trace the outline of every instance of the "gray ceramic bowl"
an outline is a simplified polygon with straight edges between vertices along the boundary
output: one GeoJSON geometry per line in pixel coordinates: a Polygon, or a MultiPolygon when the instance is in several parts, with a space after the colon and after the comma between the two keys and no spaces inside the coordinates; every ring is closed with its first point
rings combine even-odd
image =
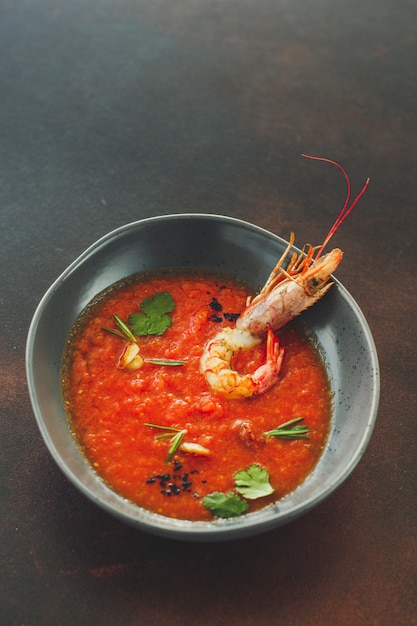
{"type": "Polygon", "coordinates": [[[379,378],[377,354],[369,328],[359,307],[338,281],[323,300],[303,314],[306,323],[321,344],[334,396],[334,411],[331,430],[327,445],[314,471],[300,487],[279,502],[260,511],[232,519],[197,522],[175,520],[152,513],[129,502],[108,488],[92,470],[78,449],[69,429],[61,397],[60,369],[64,345],[75,320],[81,311],[97,293],[120,279],[135,273],[160,267],[185,266],[226,271],[245,281],[256,290],[260,288],[286,246],[284,240],[258,227],[236,219],[216,215],[181,214],[146,219],[126,225],[106,235],[91,246],[63,272],[46,293],[35,312],[29,332],[26,357],[28,385],[34,411],[41,433],[50,452],[62,471],[87,497],[110,513],[139,528],[169,537],[190,540],[222,540],[255,534],[281,525],[307,512],[335,490],[350,474],[362,456],[370,438],[376,417],[379,399],[379,378]]]}

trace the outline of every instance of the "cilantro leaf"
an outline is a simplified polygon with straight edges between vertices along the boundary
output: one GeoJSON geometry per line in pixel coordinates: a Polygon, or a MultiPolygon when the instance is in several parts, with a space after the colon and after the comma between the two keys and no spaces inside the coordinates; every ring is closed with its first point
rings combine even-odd
{"type": "Polygon", "coordinates": [[[150,297],[145,297],[141,304],[140,308],[145,314],[152,317],[161,316],[164,314],[169,313],[173,311],[175,307],[175,303],[173,299],[171,294],[167,292],[159,292],[150,297]]]}
{"type": "Polygon", "coordinates": [[[236,486],[236,491],[244,497],[251,500],[266,496],[271,494],[275,491],[270,484],[268,471],[264,468],[256,464],[252,464],[245,470],[241,470],[234,474],[234,478],[236,486]]]}
{"type": "Polygon", "coordinates": [[[246,512],[248,508],[248,504],[233,492],[227,493],[214,492],[204,497],[202,500],[203,505],[217,517],[226,518],[236,517],[246,512]]]}
{"type": "Polygon", "coordinates": [[[172,312],[175,307],[175,303],[170,293],[166,292],[159,292],[150,297],[145,297],[140,306],[141,313],[134,313],[129,316],[129,323],[133,332],[138,336],[155,335],[161,335],[172,325],[172,318],[167,314],[172,312]]]}
{"type": "Polygon", "coordinates": [[[161,335],[172,325],[172,318],[168,315],[163,315],[159,317],[151,317],[142,313],[134,313],[129,316],[129,323],[136,336],[161,335]]]}

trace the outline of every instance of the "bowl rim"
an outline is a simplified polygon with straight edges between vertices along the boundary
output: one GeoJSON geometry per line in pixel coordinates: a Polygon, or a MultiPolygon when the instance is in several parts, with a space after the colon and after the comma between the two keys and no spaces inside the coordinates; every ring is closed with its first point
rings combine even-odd
{"type": "MultiPolygon", "coordinates": [[[[151,512],[130,502],[102,483],[109,492],[114,495],[116,500],[126,504],[127,511],[136,510],[142,514],[140,519],[124,511],[117,510],[107,502],[100,500],[68,466],[57,449],[43,418],[34,378],[34,347],[36,335],[44,310],[56,291],[74,271],[101,248],[123,233],[153,222],[177,220],[181,221],[190,220],[218,221],[235,225],[269,238],[285,246],[289,243],[278,235],[262,227],[238,218],[212,213],[175,213],[144,218],[127,223],[112,230],[101,236],[76,257],[52,283],[42,297],[34,312],[27,335],[25,358],[26,375],[30,399],[39,430],[52,457],[66,477],[85,495],[103,509],[127,523],[152,533],[179,539],[205,541],[232,539],[256,534],[289,522],[312,509],[336,490],[352,472],[363,456],[375,427],[379,404],[380,392],[380,377],[378,357],[374,339],[364,314],[352,296],[336,277],[332,276],[332,280],[351,309],[362,328],[369,350],[368,356],[371,364],[371,405],[360,443],[356,448],[348,463],[342,467],[330,485],[320,493],[307,498],[292,507],[289,511],[279,512],[279,504],[286,500],[291,494],[258,511],[235,518],[224,520],[215,519],[208,521],[177,520],[151,512]],[[266,510],[275,510],[275,513],[263,519],[266,510]]],[[[94,472],[89,465],[90,472],[94,472]]]]}

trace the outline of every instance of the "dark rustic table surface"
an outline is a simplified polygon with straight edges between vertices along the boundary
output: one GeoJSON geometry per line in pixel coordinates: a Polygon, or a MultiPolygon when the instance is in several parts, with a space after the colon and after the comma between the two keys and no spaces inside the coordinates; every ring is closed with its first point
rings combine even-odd
{"type": "Polygon", "coordinates": [[[417,3],[413,0],[75,0],[0,0],[0,152],[1,278],[0,301],[1,503],[1,555],[0,622],[2,626],[269,625],[417,625],[417,479],[416,278],[417,190],[417,3]],[[24,365],[27,330],[37,304],[49,285],[87,246],[112,229],[144,217],[183,212],[218,213],[248,220],[286,238],[293,229],[299,243],[320,241],[343,203],[346,185],[337,169],[300,158],[302,152],[333,158],[346,166],[356,192],[370,176],[369,190],[334,239],[346,254],[337,275],[363,309],[377,345],[381,370],[381,402],[375,430],[364,457],[346,482],[327,500],[293,523],[258,536],[225,543],[183,543],[141,532],[109,516],[79,493],[56,466],[40,436],[28,397],[24,365]]]}

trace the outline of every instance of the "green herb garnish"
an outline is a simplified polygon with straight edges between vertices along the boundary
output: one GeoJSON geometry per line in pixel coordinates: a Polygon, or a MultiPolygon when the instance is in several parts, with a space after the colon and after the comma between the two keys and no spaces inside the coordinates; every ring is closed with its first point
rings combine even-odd
{"type": "Polygon", "coordinates": [[[172,318],[167,314],[172,312],[175,307],[175,303],[171,295],[167,292],[158,292],[154,296],[145,298],[140,305],[141,312],[131,314],[129,318],[129,323],[133,332],[138,336],[155,335],[161,335],[172,325],[172,318]]]}
{"type": "Polygon", "coordinates": [[[156,436],[156,439],[171,438],[171,443],[166,460],[166,463],[169,463],[177,450],[180,446],[187,431],[186,429],[179,429],[174,427],[170,427],[158,425],[150,423],[145,423],[145,426],[165,431],[167,431],[156,436]]]}
{"type": "Polygon", "coordinates": [[[119,330],[103,327],[103,331],[104,330],[124,339],[127,339],[132,342],[137,343],[137,340],[126,323],[117,315],[113,315],[119,330]]]}
{"type": "Polygon", "coordinates": [[[236,517],[244,513],[248,510],[248,503],[240,498],[237,494],[230,492],[225,494],[220,492],[214,492],[204,497],[202,500],[203,505],[217,517],[226,518],[236,517]]]}
{"type": "Polygon", "coordinates": [[[181,360],[168,359],[158,358],[147,358],[149,359],[144,359],[144,362],[149,364],[167,366],[181,366],[185,364],[185,362],[181,360]]]}
{"type": "Polygon", "coordinates": [[[275,491],[270,484],[268,471],[264,468],[257,464],[251,464],[246,470],[242,470],[235,473],[234,478],[237,492],[244,497],[251,500],[266,496],[271,494],[275,491]]]}
{"type": "Polygon", "coordinates": [[[235,517],[240,515],[248,510],[248,504],[245,500],[252,500],[272,494],[274,490],[269,481],[269,474],[266,469],[257,464],[252,464],[245,470],[240,470],[234,474],[235,486],[235,492],[230,492],[225,494],[220,492],[214,492],[205,496],[202,500],[203,505],[217,517],[228,518],[235,517]],[[239,496],[244,496],[244,500],[239,496]]]}
{"type": "Polygon", "coordinates": [[[301,418],[296,418],[285,423],[284,423],[276,428],[265,433],[266,436],[270,436],[278,438],[293,439],[309,439],[309,435],[310,429],[306,426],[298,424],[305,418],[299,417],[301,418]]]}
{"type": "MultiPolygon", "coordinates": [[[[113,317],[117,325],[117,329],[103,327],[104,330],[132,343],[138,343],[137,336],[154,335],[162,335],[165,331],[172,323],[172,319],[167,313],[171,312],[175,307],[175,303],[171,295],[167,292],[159,292],[152,297],[148,297],[143,300],[141,304],[142,313],[134,313],[130,315],[129,320],[130,326],[126,323],[116,314],[113,317]]],[[[186,363],[182,360],[159,358],[150,358],[146,359],[142,359],[142,363],[165,366],[181,366],[186,363]]]]}

